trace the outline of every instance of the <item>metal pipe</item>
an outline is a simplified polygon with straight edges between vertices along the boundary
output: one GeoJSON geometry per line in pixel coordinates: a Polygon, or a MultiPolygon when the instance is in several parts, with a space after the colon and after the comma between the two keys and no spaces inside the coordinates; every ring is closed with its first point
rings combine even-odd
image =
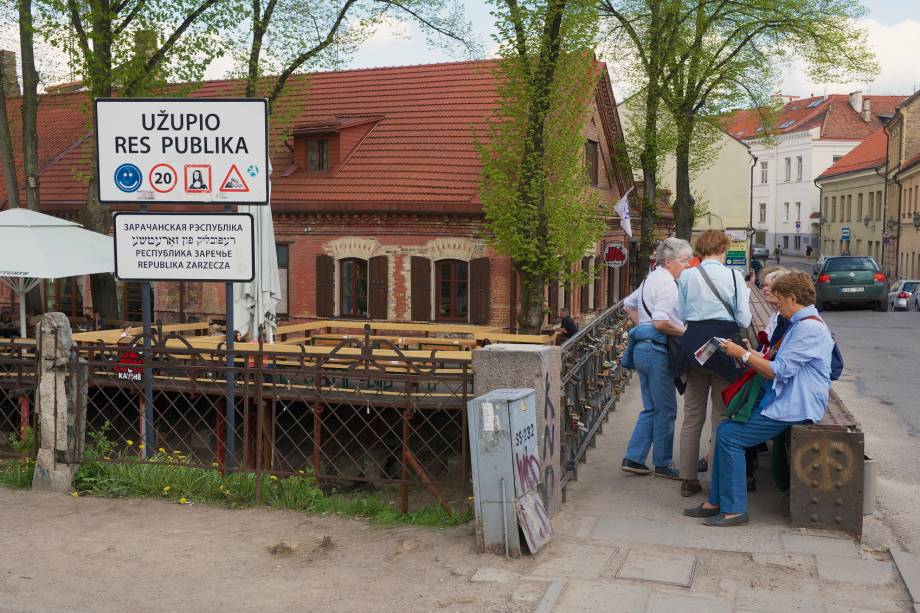
{"type": "Polygon", "coordinates": [[[503,527],[503,534],[505,549],[505,557],[510,559],[509,546],[507,510],[507,503],[505,477],[501,477],[502,503],[503,527]]]}
{"type": "MultiPolygon", "coordinates": [[[[235,468],[236,419],[235,400],[235,362],[234,355],[235,331],[233,307],[233,283],[228,281],[225,285],[225,301],[226,347],[227,351],[226,364],[227,368],[226,379],[225,401],[226,453],[226,467],[231,470],[235,468]]],[[[225,212],[232,212],[232,206],[228,205],[224,207],[225,212]]]]}

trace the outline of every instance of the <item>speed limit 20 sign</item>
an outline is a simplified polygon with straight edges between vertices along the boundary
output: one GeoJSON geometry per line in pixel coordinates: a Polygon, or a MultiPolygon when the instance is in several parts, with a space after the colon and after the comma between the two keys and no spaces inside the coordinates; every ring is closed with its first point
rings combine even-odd
{"type": "Polygon", "coordinates": [[[175,169],[170,165],[163,162],[152,167],[149,173],[148,179],[150,187],[154,190],[162,194],[168,193],[174,190],[178,183],[178,175],[175,169]]]}

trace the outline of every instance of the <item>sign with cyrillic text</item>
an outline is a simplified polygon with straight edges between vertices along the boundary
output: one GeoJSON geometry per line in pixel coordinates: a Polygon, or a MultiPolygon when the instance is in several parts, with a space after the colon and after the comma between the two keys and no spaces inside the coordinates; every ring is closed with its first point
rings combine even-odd
{"type": "Polygon", "coordinates": [[[248,282],[254,278],[254,236],[252,215],[245,213],[186,213],[178,214],[156,213],[115,213],[114,218],[115,274],[118,279],[133,281],[197,281],[248,282]]]}
{"type": "Polygon", "coordinates": [[[100,98],[95,101],[97,168],[100,202],[104,204],[136,203],[151,204],[268,204],[268,138],[267,101],[263,99],[118,99],[100,98]]]}

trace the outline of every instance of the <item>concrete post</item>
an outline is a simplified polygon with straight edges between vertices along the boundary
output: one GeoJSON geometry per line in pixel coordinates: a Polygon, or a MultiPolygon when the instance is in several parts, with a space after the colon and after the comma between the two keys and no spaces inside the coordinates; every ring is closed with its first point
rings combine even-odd
{"type": "Polygon", "coordinates": [[[561,422],[562,418],[560,381],[561,371],[561,353],[559,347],[553,346],[513,344],[493,344],[473,351],[474,395],[478,397],[496,389],[509,388],[530,388],[534,390],[537,404],[537,427],[542,476],[540,491],[547,512],[551,517],[561,510],[560,462],[561,446],[561,422]]]}
{"type": "Polygon", "coordinates": [[[71,354],[72,334],[69,322],[62,313],[46,313],[36,326],[35,335],[38,345],[38,386],[36,396],[36,408],[40,434],[40,446],[36,460],[32,489],[71,492],[74,473],[78,469],[84,442],[87,393],[87,372],[84,360],[73,360],[71,354]]]}

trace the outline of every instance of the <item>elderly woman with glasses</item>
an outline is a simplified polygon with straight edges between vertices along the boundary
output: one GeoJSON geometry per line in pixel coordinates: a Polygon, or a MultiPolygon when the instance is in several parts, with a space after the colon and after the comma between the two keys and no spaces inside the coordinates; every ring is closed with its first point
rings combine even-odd
{"type": "Polygon", "coordinates": [[[682,336],[684,330],[679,305],[677,279],[688,264],[692,249],[685,240],[670,237],[659,244],[656,252],[658,265],[646,278],[637,290],[628,296],[623,304],[636,327],[631,333],[634,344],[634,364],[639,375],[643,406],[630,439],[621,467],[623,471],[639,474],[649,474],[653,471],[645,464],[649,451],[653,449],[654,475],[671,479],[679,479],[679,472],[673,464],[673,441],[677,406],[675,385],[669,374],[670,370],[667,336],[682,336]]]}
{"type": "Polygon", "coordinates": [[[794,272],[781,275],[773,281],[771,291],[776,296],[778,312],[791,323],[772,361],[730,341],[722,342],[722,349],[727,355],[747,365],[763,378],[761,397],[754,406],[747,421],[723,421],[718,428],[713,459],[711,491],[708,501],[696,507],[685,509],[684,515],[707,518],[703,522],[711,526],[736,526],[748,523],[744,448],[768,441],[783,433],[792,425],[811,422],[816,424],[823,418],[830,390],[831,359],[834,342],[829,330],[817,314],[814,285],[805,273],[794,272]]]}

